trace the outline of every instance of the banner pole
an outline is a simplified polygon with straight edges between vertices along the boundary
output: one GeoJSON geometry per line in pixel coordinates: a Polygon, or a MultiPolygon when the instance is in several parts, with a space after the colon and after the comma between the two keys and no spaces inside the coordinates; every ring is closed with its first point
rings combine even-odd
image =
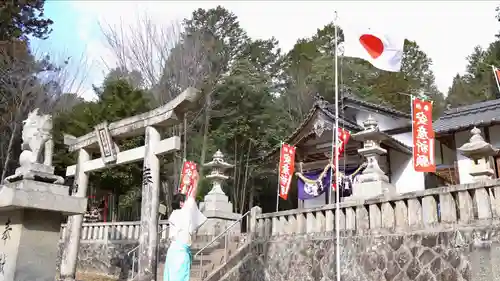
{"type": "Polygon", "coordinates": [[[184,158],[182,163],[181,166],[181,170],[180,172],[178,186],[176,188],[176,192],[178,193],[182,191],[181,188],[182,183],[182,179],[184,167],[184,165],[187,160],[188,159],[184,158]]]}
{"type": "Polygon", "coordinates": [[[281,163],[281,156],[282,152],[283,142],[281,142],[280,145],[280,152],[279,157],[280,157],[278,169],[278,179],[277,190],[276,207],[276,212],[280,211],[279,210],[280,188],[280,176],[281,163]]]}

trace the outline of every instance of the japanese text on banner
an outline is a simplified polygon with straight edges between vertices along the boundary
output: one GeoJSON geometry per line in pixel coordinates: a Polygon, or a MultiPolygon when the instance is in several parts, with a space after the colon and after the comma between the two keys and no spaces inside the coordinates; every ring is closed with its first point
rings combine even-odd
{"type": "Polygon", "coordinates": [[[197,167],[196,163],[195,163],[191,161],[185,161],[182,168],[180,184],[179,188],[179,192],[183,194],[189,194],[193,187],[195,173],[194,173],[197,167]]]}
{"type": "Polygon", "coordinates": [[[412,102],[412,115],[413,137],[413,162],[415,171],[420,172],[435,172],[436,168],[434,158],[434,133],[432,123],[432,103],[429,101],[425,101],[415,98],[412,102]]]}
{"type": "Polygon", "coordinates": [[[295,162],[295,147],[291,146],[287,144],[283,144],[281,148],[280,158],[279,175],[279,196],[285,200],[287,200],[288,194],[290,188],[291,180],[293,175],[295,162]]]}
{"type": "MultiPolygon", "coordinates": [[[[335,147],[335,149],[337,153],[337,157],[340,159],[347,146],[347,142],[349,141],[350,137],[350,133],[349,131],[342,128],[338,128],[337,132],[339,135],[338,139],[338,143],[335,147]]],[[[336,187],[335,184],[335,177],[331,177],[331,187],[334,191],[336,187]]],[[[335,164],[335,160],[333,157],[332,162],[332,169],[334,169],[335,164]]],[[[335,173],[335,170],[332,172],[335,173]]]]}

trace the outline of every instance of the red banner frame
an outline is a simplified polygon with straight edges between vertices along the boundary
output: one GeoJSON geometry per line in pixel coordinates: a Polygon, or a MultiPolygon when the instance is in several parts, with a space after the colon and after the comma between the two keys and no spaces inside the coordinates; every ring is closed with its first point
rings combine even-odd
{"type": "Polygon", "coordinates": [[[179,190],[178,191],[183,194],[189,195],[193,187],[195,173],[193,172],[197,169],[197,165],[195,162],[189,161],[185,161],[182,169],[179,186],[179,190]]]}
{"type": "Polygon", "coordinates": [[[415,171],[420,172],[435,172],[436,168],[434,150],[435,138],[432,122],[432,102],[414,98],[412,101],[412,124],[413,146],[413,163],[415,171]]]}
{"type": "Polygon", "coordinates": [[[295,154],[296,148],[288,144],[283,143],[280,152],[279,177],[279,195],[282,199],[287,200],[294,171],[295,165],[295,154]]]}

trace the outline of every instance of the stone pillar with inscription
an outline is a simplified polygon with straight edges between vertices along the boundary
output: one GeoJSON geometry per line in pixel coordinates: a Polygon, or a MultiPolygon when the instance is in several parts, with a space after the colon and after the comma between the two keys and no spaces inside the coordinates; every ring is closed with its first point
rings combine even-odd
{"type": "Polygon", "coordinates": [[[158,217],[160,189],[159,159],[155,152],[155,150],[160,143],[161,137],[157,129],[152,126],[147,126],[145,132],[145,150],[143,166],[143,181],[141,201],[141,233],[139,239],[139,264],[138,281],[147,281],[156,280],[157,272],[157,259],[158,221],[158,217]]]}
{"type": "Polygon", "coordinates": [[[348,197],[347,200],[365,199],[382,195],[386,195],[395,193],[395,187],[389,183],[389,178],[379,166],[379,162],[380,156],[386,154],[386,150],[380,147],[380,142],[388,137],[380,132],[377,121],[370,116],[363,122],[364,130],[351,136],[354,140],[363,141],[364,147],[358,150],[359,154],[366,158],[367,163],[366,167],[353,186],[352,196],[348,197]]]}
{"type": "Polygon", "coordinates": [[[494,168],[494,163],[493,156],[497,155],[499,151],[497,148],[495,148],[490,144],[485,141],[481,135],[481,130],[475,127],[471,131],[472,136],[468,142],[461,146],[458,150],[465,156],[471,159],[471,165],[470,174],[476,182],[490,179],[495,175],[494,168]]]}
{"type": "Polygon", "coordinates": [[[29,114],[28,118],[24,122],[21,147],[22,151],[19,161],[20,167],[16,169],[15,174],[6,178],[4,183],[0,187],[0,230],[1,234],[0,249],[0,281],[30,281],[34,280],[47,281],[54,281],[56,274],[56,265],[60,235],[60,226],[63,216],[84,213],[88,199],[69,196],[69,188],[63,185],[64,179],[54,174],[54,168],[50,165],[52,161],[52,150],[51,135],[52,123],[50,115],[39,115],[37,109],[29,114]]]}
{"type": "MultiPolygon", "coordinates": [[[[68,217],[67,230],[63,239],[63,250],[60,268],[60,276],[61,280],[75,280],[78,256],[78,251],[80,243],[82,223],[84,218],[83,214],[79,214],[68,217]]],[[[99,148],[101,153],[101,158],[104,164],[114,163],[117,159],[116,153],[116,148],[110,134],[107,121],[95,126],[94,130],[99,148]]],[[[89,174],[83,169],[83,164],[90,160],[90,154],[87,149],[82,148],[78,150],[78,159],[74,182],[70,194],[78,198],[86,198],[87,194],[89,174]]]]}
{"type": "MultiPolygon", "coordinates": [[[[242,216],[239,214],[233,213],[233,206],[222,189],[222,183],[230,177],[223,174],[225,170],[234,166],[224,161],[224,156],[219,149],[213,156],[213,161],[204,164],[204,167],[211,168],[212,170],[210,174],[205,177],[212,182],[212,188],[209,193],[205,196],[204,201],[200,203],[200,210],[207,217],[207,221],[198,231],[198,235],[218,235],[242,216]]],[[[235,226],[232,233],[240,233],[240,227],[235,226]]]]}

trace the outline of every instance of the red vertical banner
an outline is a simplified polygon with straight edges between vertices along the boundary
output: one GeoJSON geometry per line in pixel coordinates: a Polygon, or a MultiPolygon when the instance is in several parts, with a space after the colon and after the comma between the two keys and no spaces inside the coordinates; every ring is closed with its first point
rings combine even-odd
{"type": "Polygon", "coordinates": [[[287,200],[288,195],[294,170],[295,160],[295,147],[287,144],[282,144],[280,156],[279,177],[279,195],[282,199],[287,200]]]}
{"type": "Polygon", "coordinates": [[[197,168],[197,164],[191,161],[185,161],[182,169],[180,181],[179,190],[178,191],[183,194],[189,194],[193,187],[194,177],[195,173],[194,173],[197,168]]]}
{"type": "Polygon", "coordinates": [[[413,162],[415,171],[420,172],[435,172],[436,168],[434,157],[434,133],[432,123],[432,102],[428,101],[424,101],[416,98],[412,100],[412,114],[413,148],[413,162]]]}
{"type": "MultiPolygon", "coordinates": [[[[350,138],[350,133],[349,131],[342,128],[338,128],[337,132],[338,134],[338,142],[335,146],[336,156],[337,154],[338,159],[341,159],[340,158],[344,152],[348,142],[350,138]]],[[[332,176],[330,180],[331,182],[331,186],[332,190],[336,190],[335,171],[335,158],[331,158],[332,164],[332,169],[334,169],[332,172],[333,178],[332,176]]]]}
{"type": "Polygon", "coordinates": [[[494,66],[492,64],[492,68],[495,80],[497,87],[497,89],[500,93],[500,70],[494,66]]]}
{"type": "Polygon", "coordinates": [[[345,149],[350,138],[350,133],[349,131],[339,127],[337,132],[339,135],[338,140],[338,144],[336,145],[336,149],[338,157],[340,158],[345,149]]]}

